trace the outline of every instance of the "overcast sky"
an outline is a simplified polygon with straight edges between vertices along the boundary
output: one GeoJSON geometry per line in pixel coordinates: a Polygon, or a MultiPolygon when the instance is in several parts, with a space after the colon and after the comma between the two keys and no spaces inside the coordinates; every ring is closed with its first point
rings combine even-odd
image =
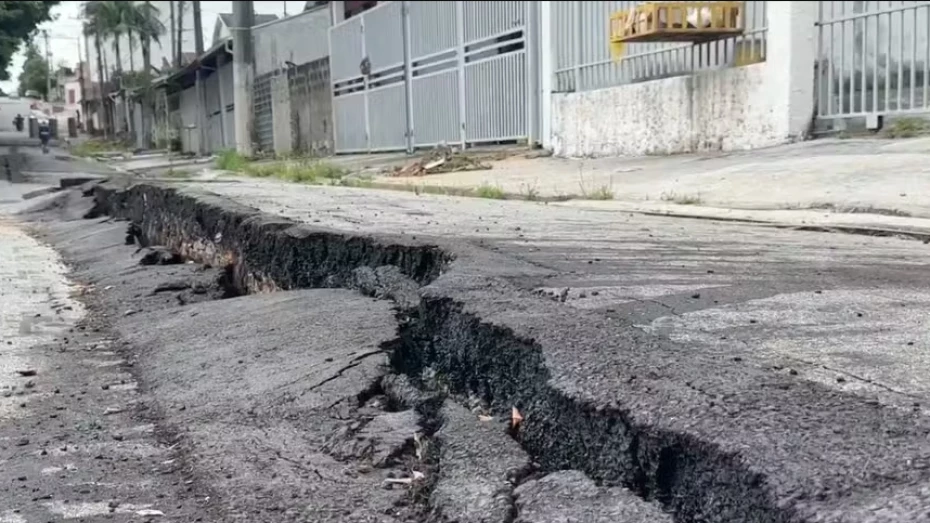
{"type": "MultiPolygon", "coordinates": [[[[80,14],[83,2],[73,1],[65,1],[54,7],[52,13],[58,17],[55,21],[45,23],[38,28],[48,30],[49,38],[49,47],[53,64],[64,62],[73,67],[82,57],[84,42],[80,37],[82,25],[80,14]]],[[[202,1],[201,6],[204,31],[208,47],[218,13],[232,12],[231,1],[202,1]]],[[[255,12],[283,15],[285,4],[289,15],[301,12],[306,1],[254,1],[255,12]]],[[[22,51],[14,55],[9,71],[11,80],[0,82],[0,89],[7,93],[16,93],[18,86],[18,77],[22,69],[24,57],[22,51]]],[[[40,35],[38,39],[39,48],[44,52],[44,41],[40,35]]]]}

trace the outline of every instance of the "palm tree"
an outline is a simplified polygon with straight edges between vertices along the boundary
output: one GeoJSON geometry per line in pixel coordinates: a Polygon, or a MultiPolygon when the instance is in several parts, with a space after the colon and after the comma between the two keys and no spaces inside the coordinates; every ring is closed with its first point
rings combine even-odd
{"type": "Polygon", "coordinates": [[[133,3],[128,1],[102,1],[101,4],[107,32],[109,37],[113,39],[112,43],[115,55],[116,63],[116,70],[119,74],[123,72],[121,50],[121,45],[123,36],[130,35],[133,15],[133,3]]]}
{"type": "Polygon", "coordinates": [[[151,42],[160,43],[159,39],[167,30],[159,18],[160,10],[149,1],[146,1],[136,7],[134,29],[139,38],[143,61],[143,66],[144,98],[142,106],[142,121],[145,145],[151,143],[149,133],[152,127],[150,118],[154,111],[154,102],[152,98],[150,81],[151,75],[151,42]]]}
{"type": "Polygon", "coordinates": [[[97,1],[86,1],[83,7],[83,14],[85,21],[83,29],[85,35],[92,36],[94,40],[97,61],[98,77],[98,98],[99,105],[98,110],[99,122],[106,138],[109,120],[103,87],[105,79],[104,73],[105,67],[103,62],[102,43],[102,39],[106,32],[105,26],[100,7],[101,2],[97,1]]]}

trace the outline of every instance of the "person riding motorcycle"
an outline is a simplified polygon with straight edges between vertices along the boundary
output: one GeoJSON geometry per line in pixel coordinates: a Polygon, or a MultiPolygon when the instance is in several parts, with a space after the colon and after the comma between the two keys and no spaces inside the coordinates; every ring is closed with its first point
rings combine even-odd
{"type": "Polygon", "coordinates": [[[42,146],[43,152],[47,152],[48,148],[48,144],[50,140],[51,136],[51,131],[49,121],[46,119],[42,119],[37,122],[38,126],[38,134],[42,146]]]}

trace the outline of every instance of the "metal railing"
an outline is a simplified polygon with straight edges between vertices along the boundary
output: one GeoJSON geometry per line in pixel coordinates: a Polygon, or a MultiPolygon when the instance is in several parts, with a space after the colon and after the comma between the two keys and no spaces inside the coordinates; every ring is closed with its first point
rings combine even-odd
{"type": "Polygon", "coordinates": [[[555,92],[576,92],[688,74],[704,70],[724,68],[764,60],[766,50],[767,2],[763,0],[745,2],[745,31],[743,35],[700,44],[682,43],[630,43],[622,60],[616,61],[610,56],[608,35],[610,14],[618,10],[630,8],[639,2],[623,1],[552,1],[552,28],[555,76],[554,88],[555,92]]]}
{"type": "Polygon", "coordinates": [[[930,113],[930,1],[820,1],[817,44],[816,106],[818,119],[829,119],[902,113],[930,113]]]}

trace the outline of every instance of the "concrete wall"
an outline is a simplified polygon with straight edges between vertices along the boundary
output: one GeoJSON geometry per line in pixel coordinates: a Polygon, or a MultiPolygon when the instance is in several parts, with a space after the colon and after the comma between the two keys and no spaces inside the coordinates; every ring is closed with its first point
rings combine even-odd
{"type": "Polygon", "coordinates": [[[183,152],[192,153],[197,153],[199,146],[199,134],[198,129],[188,130],[188,127],[198,125],[197,115],[201,109],[196,96],[196,89],[192,87],[185,90],[180,93],[180,108],[178,112],[180,119],[180,135],[183,152]]]}
{"type": "Polygon", "coordinates": [[[274,153],[279,154],[290,154],[293,149],[293,139],[291,125],[291,100],[288,85],[288,79],[286,75],[279,75],[271,79],[272,128],[272,138],[274,153]]]}
{"type": "Polygon", "coordinates": [[[261,25],[253,29],[256,68],[255,75],[259,76],[269,73],[277,69],[286,67],[286,61],[299,65],[329,56],[328,29],[331,24],[331,11],[325,8],[307,11],[298,15],[261,25]]]}
{"type": "Polygon", "coordinates": [[[771,5],[768,13],[767,61],[760,64],[576,93],[553,93],[548,104],[545,143],[558,156],[597,156],[670,154],[709,150],[738,150],[770,146],[795,140],[808,132],[813,116],[816,2],[790,1],[771,5]]]}
{"type": "Polygon", "coordinates": [[[577,93],[554,94],[552,102],[552,147],[555,154],[567,156],[607,156],[671,154],[703,150],[738,150],[772,145],[785,139],[772,117],[774,109],[766,80],[766,63],[750,66],[577,93]]]}
{"type": "Polygon", "coordinates": [[[320,60],[299,66],[293,73],[290,83],[291,128],[294,148],[300,151],[323,155],[333,153],[332,94],[330,79],[329,58],[324,58],[320,60]]]}

